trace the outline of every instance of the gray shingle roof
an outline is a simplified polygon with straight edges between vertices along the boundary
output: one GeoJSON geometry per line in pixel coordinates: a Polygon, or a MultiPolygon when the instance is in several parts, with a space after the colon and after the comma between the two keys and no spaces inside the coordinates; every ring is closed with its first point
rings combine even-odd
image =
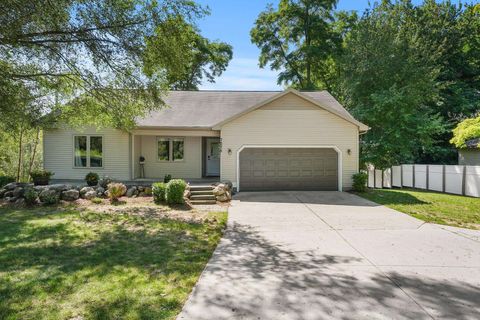
{"type": "MultiPolygon", "coordinates": [[[[138,127],[173,128],[212,128],[217,124],[248,110],[254,106],[275,96],[281,93],[281,91],[169,91],[164,99],[168,107],[152,112],[147,117],[137,120],[138,127]]],[[[318,91],[314,92],[301,92],[305,95],[319,103],[336,111],[347,118],[354,119],[343,106],[339,103],[326,91],[318,91]]]]}

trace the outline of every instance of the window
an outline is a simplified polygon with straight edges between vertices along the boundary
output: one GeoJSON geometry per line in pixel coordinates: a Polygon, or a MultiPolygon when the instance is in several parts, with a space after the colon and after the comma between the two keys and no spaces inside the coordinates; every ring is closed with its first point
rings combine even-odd
{"type": "Polygon", "coordinates": [[[103,167],[103,137],[99,136],[89,136],[84,135],[80,136],[74,136],[74,167],[85,168],[90,167],[95,168],[99,168],[103,167]]]}
{"type": "Polygon", "coordinates": [[[169,139],[165,139],[161,138],[159,139],[158,140],[158,160],[161,161],[169,161],[170,159],[170,143],[169,139]]]}
{"type": "Polygon", "coordinates": [[[179,162],[184,160],[184,138],[166,138],[162,137],[157,139],[157,143],[158,161],[170,161],[179,162]]]}

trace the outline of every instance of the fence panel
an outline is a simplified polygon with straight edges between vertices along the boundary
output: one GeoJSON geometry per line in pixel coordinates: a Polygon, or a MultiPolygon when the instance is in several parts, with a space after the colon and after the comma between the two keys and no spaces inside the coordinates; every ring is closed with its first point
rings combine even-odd
{"type": "Polygon", "coordinates": [[[392,185],[396,187],[402,187],[402,180],[401,175],[402,173],[401,166],[393,166],[392,169],[391,173],[392,175],[392,185]]]}
{"type": "Polygon", "coordinates": [[[383,170],[383,187],[386,188],[392,188],[392,171],[390,168],[383,170]]]}
{"type": "Polygon", "coordinates": [[[371,168],[370,165],[367,170],[368,174],[368,184],[367,184],[369,188],[373,188],[375,187],[374,182],[375,181],[374,176],[374,171],[375,171],[372,166],[371,168]]]}
{"type": "Polygon", "coordinates": [[[466,166],[465,183],[465,195],[476,197],[480,197],[480,166],[466,166]]]}
{"type": "Polygon", "coordinates": [[[445,192],[455,194],[462,194],[463,180],[463,170],[464,166],[454,165],[448,165],[446,166],[445,167],[445,192]]]}
{"type": "Polygon", "coordinates": [[[443,165],[429,165],[428,168],[428,176],[429,180],[428,189],[431,190],[436,191],[443,192],[443,165]]]}
{"type": "Polygon", "coordinates": [[[414,183],[414,187],[420,189],[427,189],[427,166],[425,165],[414,165],[414,172],[415,176],[414,183]]]}
{"type": "Polygon", "coordinates": [[[402,186],[411,187],[413,187],[413,165],[402,165],[402,186]]]}
{"type": "Polygon", "coordinates": [[[375,169],[375,188],[382,188],[382,170],[379,170],[375,169]]]}

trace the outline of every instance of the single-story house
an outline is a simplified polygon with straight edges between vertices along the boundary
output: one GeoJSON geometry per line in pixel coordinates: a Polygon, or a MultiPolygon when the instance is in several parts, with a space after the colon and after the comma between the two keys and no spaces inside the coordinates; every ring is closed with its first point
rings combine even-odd
{"type": "Polygon", "coordinates": [[[359,169],[359,135],[369,130],[366,125],[358,121],[332,96],[327,91],[305,92],[289,89],[283,92],[249,91],[170,91],[164,100],[168,106],[142,119],[138,119],[136,128],[129,132],[113,129],[85,128],[81,130],[59,129],[47,130],[44,134],[44,168],[55,173],[55,179],[83,179],[90,171],[119,180],[154,179],[162,180],[167,173],[175,178],[198,179],[214,177],[220,180],[230,180],[237,191],[248,190],[346,190],[352,187],[352,177],[359,169]]]}
{"type": "Polygon", "coordinates": [[[480,166],[480,138],[474,138],[476,139],[471,139],[465,142],[466,146],[466,148],[460,149],[458,151],[458,163],[461,165],[467,165],[480,166]]]}

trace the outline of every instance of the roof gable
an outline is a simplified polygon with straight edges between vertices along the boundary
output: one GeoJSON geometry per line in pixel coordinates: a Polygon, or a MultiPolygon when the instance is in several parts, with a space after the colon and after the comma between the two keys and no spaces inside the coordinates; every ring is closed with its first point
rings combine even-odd
{"type": "Polygon", "coordinates": [[[337,100],[326,91],[308,92],[300,92],[294,89],[289,89],[283,92],[282,92],[243,111],[225,120],[220,122],[213,127],[213,129],[220,130],[223,125],[253,111],[267,106],[273,102],[290,94],[296,95],[298,97],[317,107],[325,110],[359,127],[359,130],[363,132],[367,131],[369,127],[358,121],[346,110],[341,105],[337,100]],[[318,99],[321,94],[322,100],[318,99]],[[319,102],[323,100],[323,103],[319,102]]]}

